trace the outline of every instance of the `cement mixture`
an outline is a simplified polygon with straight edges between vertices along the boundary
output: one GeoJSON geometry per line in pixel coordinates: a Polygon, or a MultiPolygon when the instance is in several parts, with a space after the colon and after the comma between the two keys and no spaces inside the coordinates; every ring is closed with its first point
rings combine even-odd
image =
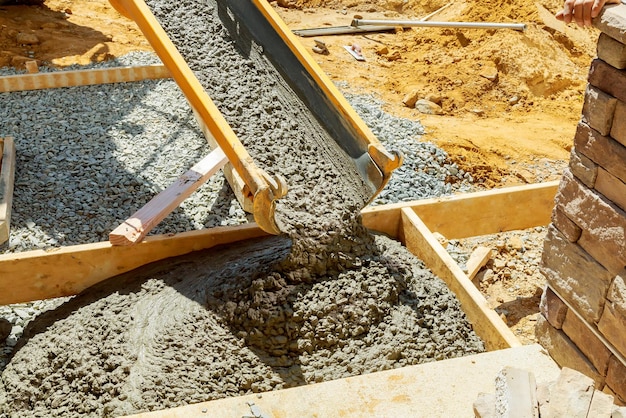
{"type": "Polygon", "coordinates": [[[485,349],[471,329],[452,293],[414,257],[393,240],[369,234],[358,222],[358,213],[370,197],[354,167],[257,48],[241,49],[220,20],[217,2],[147,2],[260,167],[272,174],[279,173],[287,179],[290,192],[277,208],[277,219],[289,237],[275,237],[163,261],[102,283],[31,323],[0,380],[0,416],[116,416],[246,393],[264,391],[476,353],[485,349]]]}

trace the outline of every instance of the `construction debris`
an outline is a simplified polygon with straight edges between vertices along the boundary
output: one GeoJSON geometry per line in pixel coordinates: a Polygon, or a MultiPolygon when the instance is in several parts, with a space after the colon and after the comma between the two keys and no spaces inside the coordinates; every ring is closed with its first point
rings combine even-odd
{"type": "Polygon", "coordinates": [[[317,39],[313,41],[315,42],[315,44],[312,48],[313,51],[319,54],[326,55],[330,54],[326,45],[323,41],[317,39]]]}
{"type": "Polygon", "coordinates": [[[495,379],[496,389],[495,394],[481,393],[474,403],[474,413],[477,418],[549,418],[616,418],[626,416],[626,408],[614,404],[614,397],[595,388],[593,380],[581,373],[569,368],[562,369],[557,380],[548,384],[535,385],[535,378],[532,372],[511,367],[504,367],[495,379]]]}

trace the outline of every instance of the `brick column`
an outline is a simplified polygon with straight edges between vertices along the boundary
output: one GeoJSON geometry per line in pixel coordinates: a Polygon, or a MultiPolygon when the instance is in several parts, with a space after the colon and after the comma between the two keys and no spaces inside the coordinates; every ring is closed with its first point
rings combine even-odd
{"type": "Polygon", "coordinates": [[[598,41],[598,57],[591,64],[582,115],[575,137],[569,167],[564,173],[555,201],[551,224],[546,237],[542,259],[542,271],[548,282],[542,298],[537,328],[538,339],[560,366],[573,368],[593,378],[599,388],[615,397],[617,403],[626,404],[626,138],[626,5],[607,6],[593,24],[602,32],[598,41]]]}

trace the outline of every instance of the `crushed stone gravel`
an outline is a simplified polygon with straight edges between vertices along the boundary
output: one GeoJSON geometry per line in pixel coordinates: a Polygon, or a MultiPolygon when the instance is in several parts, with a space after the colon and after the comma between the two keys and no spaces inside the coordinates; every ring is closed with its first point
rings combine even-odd
{"type": "MultiPolygon", "coordinates": [[[[188,280],[203,300],[220,300],[199,311],[191,298],[183,298],[181,315],[168,316],[153,330],[152,339],[162,346],[163,362],[150,363],[137,375],[168,373],[186,359],[176,353],[180,339],[190,338],[180,324],[204,326],[201,335],[214,333],[223,344],[207,357],[214,359],[234,350],[250,361],[251,352],[261,356],[263,365],[253,364],[232,382],[211,383],[201,390],[193,378],[169,387],[156,377],[152,384],[165,389],[140,395],[127,378],[140,367],[127,350],[133,345],[132,329],[138,325],[120,321],[136,312],[127,302],[147,293],[157,300],[173,298],[167,272],[156,272],[154,277],[141,276],[144,283],[122,303],[110,292],[92,300],[89,296],[0,307],[0,314],[14,325],[0,358],[0,371],[5,368],[6,356],[16,346],[21,347],[1,379],[18,383],[22,374],[37,371],[44,391],[35,397],[26,386],[11,388],[11,400],[19,404],[29,397],[42,410],[69,412],[73,403],[88,411],[108,414],[173,406],[194,401],[194,396],[225,396],[324,380],[482,351],[482,344],[463,320],[458,304],[444,285],[403,249],[383,237],[370,238],[356,225],[349,226],[360,242],[327,236],[324,247],[332,254],[340,247],[346,257],[328,262],[322,257],[312,261],[307,272],[301,255],[312,248],[326,224],[306,237],[298,236],[301,216],[310,216],[306,207],[295,214],[289,211],[316,178],[300,179],[291,164],[272,153],[248,144],[267,170],[285,175],[295,187],[279,211],[298,249],[279,263],[273,275],[237,275],[237,280],[245,279],[234,290],[231,283],[215,283],[201,274],[188,280]],[[68,375],[75,367],[64,368],[48,354],[32,364],[23,347],[35,346],[37,339],[54,334],[53,343],[41,343],[62,357],[105,335],[115,335],[112,323],[130,330],[119,334],[118,344],[102,362],[84,357],[64,359],[81,363],[100,381],[75,380],[77,385],[86,385],[94,394],[107,392],[111,398],[102,400],[48,396],[56,384],[77,378],[68,375]],[[90,324],[96,312],[103,312],[104,331],[84,329],[89,338],[70,338],[65,336],[80,319],[71,314],[41,328],[48,318],[68,310],[85,311],[90,324]],[[30,340],[18,338],[33,318],[48,310],[27,332],[30,340]],[[104,387],[107,366],[118,383],[104,387]],[[119,311],[106,305],[119,303],[119,311]],[[242,312],[254,312],[248,319],[242,312]],[[60,353],[56,345],[67,348],[60,353]]],[[[108,232],[210,151],[181,93],[171,79],[114,85],[4,94],[0,96],[0,133],[16,137],[18,156],[11,241],[1,250],[4,254],[106,240],[108,232]]],[[[348,96],[355,109],[388,148],[403,151],[407,161],[373,204],[410,200],[452,193],[454,187],[471,188],[471,177],[447,162],[446,154],[431,144],[418,142],[423,129],[419,123],[394,118],[384,113],[372,96],[348,96]],[[458,179],[453,187],[447,180],[451,177],[458,179]]],[[[248,222],[251,217],[243,212],[220,174],[215,176],[152,232],[157,234],[248,222]]],[[[246,123],[263,102],[262,98],[224,112],[243,139],[257,135],[278,141],[284,125],[255,132],[255,123],[246,123]],[[243,108],[243,118],[235,118],[243,108]]],[[[108,65],[144,64],[156,61],[150,54],[132,54],[108,65]]],[[[238,79],[218,70],[218,80],[200,77],[204,82],[219,89],[238,79]]],[[[302,108],[280,100],[272,109],[282,115],[298,116],[302,108]]],[[[238,58],[235,48],[220,55],[219,64],[238,58]]],[[[283,89],[279,79],[263,70],[263,79],[275,80],[270,89],[283,89]]],[[[353,212],[362,202],[344,202],[344,211],[353,212]]],[[[188,28],[191,18],[178,11],[181,27],[188,28]]],[[[235,355],[223,367],[230,371],[239,361],[235,355]]],[[[195,349],[216,343],[202,340],[193,343],[195,349]]],[[[308,221],[312,223],[327,213],[315,213],[308,221]]],[[[245,61],[247,72],[259,62],[245,61]]],[[[205,365],[200,354],[195,357],[199,366],[205,365]]],[[[10,389],[0,387],[0,397],[10,389]]],[[[218,26],[212,36],[223,33],[218,26]]],[[[220,103],[218,91],[212,98],[220,103]]],[[[260,258],[251,250],[252,260],[260,258]]],[[[265,252],[267,242],[258,251],[265,252]]]]}

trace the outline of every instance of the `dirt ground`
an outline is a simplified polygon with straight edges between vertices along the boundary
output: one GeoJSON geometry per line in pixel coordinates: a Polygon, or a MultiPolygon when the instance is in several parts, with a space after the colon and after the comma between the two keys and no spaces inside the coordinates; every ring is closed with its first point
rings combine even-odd
{"type": "MultiPolygon", "coordinates": [[[[348,26],[355,15],[373,19],[419,19],[444,7],[431,21],[526,23],[527,29],[523,32],[507,29],[414,28],[383,33],[299,38],[309,50],[315,45],[314,39],[323,40],[330,54],[312,54],[320,66],[333,80],[346,82],[352,92],[375,94],[386,103],[385,110],[394,115],[421,121],[427,132],[423,139],[435,143],[447,151],[453,161],[472,175],[480,187],[489,188],[559,179],[568,158],[576,123],[580,115],[588,67],[595,52],[596,30],[565,26],[552,17],[563,1],[543,0],[534,3],[517,0],[462,0],[452,3],[441,0],[280,0],[272,4],[292,29],[348,26]],[[440,114],[423,114],[402,104],[408,94],[440,105],[440,114]],[[366,60],[358,62],[342,47],[357,44],[366,60]]],[[[151,50],[134,23],[119,15],[106,0],[46,0],[44,6],[0,6],[0,66],[23,67],[27,60],[37,60],[40,65],[64,66],[106,60],[135,50],[151,50]]],[[[495,252],[482,277],[481,288],[494,308],[498,309],[523,342],[534,342],[533,321],[543,280],[537,269],[543,232],[533,231],[486,239],[495,252]],[[511,274],[512,266],[520,264],[520,274],[511,274]]],[[[477,243],[458,243],[470,251],[477,243]]]]}

